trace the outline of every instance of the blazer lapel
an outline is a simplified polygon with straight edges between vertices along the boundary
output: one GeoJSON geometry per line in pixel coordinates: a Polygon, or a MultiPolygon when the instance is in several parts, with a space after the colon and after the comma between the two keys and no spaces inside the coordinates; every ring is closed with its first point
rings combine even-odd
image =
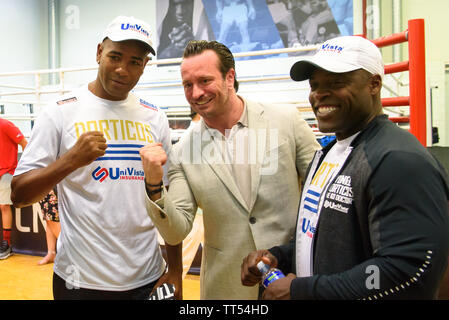
{"type": "Polygon", "coordinates": [[[250,133],[250,137],[249,142],[250,146],[251,180],[251,202],[249,208],[250,213],[257,199],[257,195],[259,187],[261,175],[261,167],[265,157],[266,147],[269,140],[269,128],[268,121],[263,116],[264,110],[256,104],[247,101],[248,117],[248,125],[250,133]]]}

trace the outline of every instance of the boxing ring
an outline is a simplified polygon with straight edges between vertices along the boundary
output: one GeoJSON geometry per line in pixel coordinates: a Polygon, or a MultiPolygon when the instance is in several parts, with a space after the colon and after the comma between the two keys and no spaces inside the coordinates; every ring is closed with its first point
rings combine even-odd
{"type": "Polygon", "coordinates": [[[380,48],[401,43],[408,42],[408,48],[409,60],[387,65],[385,67],[385,74],[391,74],[401,72],[409,71],[409,95],[389,98],[382,98],[382,105],[385,107],[406,106],[410,106],[409,117],[390,117],[390,120],[397,123],[409,122],[410,126],[410,131],[420,142],[423,146],[427,146],[427,125],[426,92],[425,48],[425,42],[424,19],[408,20],[408,30],[403,32],[372,40],[372,42],[380,48]]]}

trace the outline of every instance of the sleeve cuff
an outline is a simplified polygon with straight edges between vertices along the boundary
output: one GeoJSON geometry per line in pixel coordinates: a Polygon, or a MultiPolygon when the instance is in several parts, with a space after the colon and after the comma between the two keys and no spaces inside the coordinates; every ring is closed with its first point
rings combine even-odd
{"type": "Polygon", "coordinates": [[[316,277],[298,277],[291,282],[290,289],[290,298],[293,300],[309,300],[316,299],[313,294],[313,286],[314,278],[316,277]]]}
{"type": "Polygon", "coordinates": [[[147,201],[150,205],[150,212],[154,213],[154,211],[159,211],[160,218],[165,219],[167,215],[166,214],[164,210],[165,204],[165,198],[167,191],[164,184],[161,193],[161,197],[155,201],[151,200],[151,198],[149,197],[147,192],[145,192],[147,201]]]}

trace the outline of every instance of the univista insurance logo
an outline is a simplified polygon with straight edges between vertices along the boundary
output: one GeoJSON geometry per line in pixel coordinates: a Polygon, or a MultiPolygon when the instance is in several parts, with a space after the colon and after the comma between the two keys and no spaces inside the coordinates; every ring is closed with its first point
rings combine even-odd
{"type": "Polygon", "coordinates": [[[144,171],[137,169],[128,167],[123,169],[118,167],[112,168],[107,168],[99,166],[92,172],[93,179],[97,181],[102,182],[107,179],[116,180],[144,180],[144,171]]]}

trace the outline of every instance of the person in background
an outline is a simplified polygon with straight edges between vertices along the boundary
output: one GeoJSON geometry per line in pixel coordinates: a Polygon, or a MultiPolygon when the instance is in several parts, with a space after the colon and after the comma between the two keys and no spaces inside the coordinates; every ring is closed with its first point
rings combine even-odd
{"type": "Polygon", "coordinates": [[[190,113],[191,121],[189,127],[186,129],[189,130],[193,129],[194,126],[200,122],[201,116],[195,111],[191,108],[191,115],[190,113]]]}
{"type": "Polygon", "coordinates": [[[58,209],[58,201],[56,192],[56,188],[55,188],[49,192],[45,198],[39,201],[39,204],[43,215],[46,221],[46,233],[47,251],[47,255],[42,259],[38,263],[38,265],[43,265],[54,262],[56,254],[56,245],[60,232],[60,223],[58,209]]]}
{"type": "Polygon", "coordinates": [[[370,41],[358,36],[346,36],[327,40],[313,57],[296,62],[291,69],[291,78],[296,81],[309,80],[310,88],[309,100],[318,121],[319,130],[324,133],[335,133],[337,139],[316,153],[308,171],[303,190],[297,218],[296,235],[290,242],[251,252],[244,260],[242,266],[242,285],[251,286],[259,283],[262,276],[256,265],[261,260],[269,266],[279,268],[286,276],[273,282],[264,292],[264,299],[435,299],[448,262],[449,244],[448,178],[442,166],[419,142],[413,135],[394,124],[383,111],[381,96],[384,67],[380,50],[370,41]]]}
{"type": "Polygon", "coordinates": [[[192,109],[201,116],[201,120],[174,146],[169,158],[159,144],[149,144],[140,151],[148,181],[155,185],[161,181],[164,171],[162,165],[169,160],[169,174],[170,190],[150,195],[152,202],[149,214],[166,242],[173,245],[180,243],[190,232],[198,207],[203,210],[204,232],[204,245],[200,277],[201,299],[258,299],[259,289],[244,287],[240,282],[240,263],[248,252],[272,242],[280,244],[289,240],[293,235],[300,190],[300,179],[304,178],[306,169],[319,145],[311,129],[295,107],[281,107],[265,103],[250,101],[237,95],[238,85],[233,54],[225,45],[215,41],[191,41],[185,49],[181,66],[182,81],[186,98],[192,109]]]}
{"type": "Polygon", "coordinates": [[[11,239],[12,217],[11,202],[11,181],[18,162],[18,144],[24,150],[27,144],[27,140],[19,129],[12,122],[2,118],[0,118],[0,198],[0,208],[2,216],[2,233],[3,239],[0,245],[0,259],[6,259],[12,254],[11,239]]]}
{"type": "Polygon", "coordinates": [[[144,174],[141,160],[138,155],[139,149],[149,143],[157,143],[168,153],[171,147],[170,135],[167,117],[159,108],[130,92],[138,82],[150,57],[150,53],[155,55],[148,24],[134,17],[118,16],[106,28],[97,47],[96,59],[99,66],[96,79],[85,86],[61,98],[58,102],[43,109],[32,132],[29,146],[21,158],[12,183],[12,200],[15,206],[22,207],[38,201],[43,198],[57,185],[61,232],[59,237],[53,277],[53,293],[55,299],[147,299],[154,288],[166,281],[175,285],[177,299],[182,298],[182,279],[181,246],[167,246],[168,272],[160,249],[156,228],[148,216],[149,204],[145,190],[148,180],[144,174]]]}

